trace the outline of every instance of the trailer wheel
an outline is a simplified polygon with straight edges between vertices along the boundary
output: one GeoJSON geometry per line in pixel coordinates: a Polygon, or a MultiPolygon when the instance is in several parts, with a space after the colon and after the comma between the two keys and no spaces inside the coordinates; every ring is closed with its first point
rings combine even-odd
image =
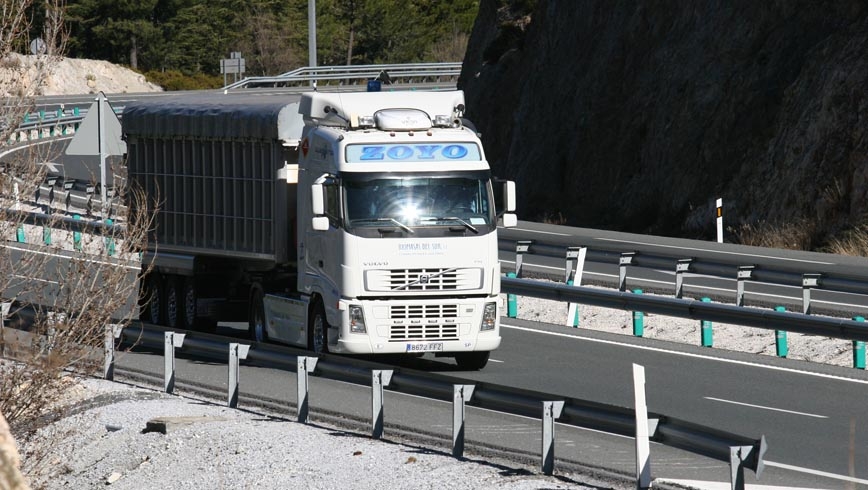
{"type": "Polygon", "coordinates": [[[163,325],[165,321],[165,317],[163,311],[163,300],[165,291],[162,278],[158,272],[151,272],[146,278],[143,290],[142,298],[144,302],[144,316],[152,323],[158,325],[163,325]]]}
{"type": "Polygon", "coordinates": [[[249,333],[251,340],[258,342],[265,342],[269,339],[266,329],[264,309],[264,293],[262,289],[259,285],[255,285],[252,289],[250,296],[249,309],[249,333]]]}
{"type": "Polygon", "coordinates": [[[457,353],[454,357],[459,368],[463,370],[472,371],[480,370],[486,366],[490,356],[490,351],[485,351],[483,352],[467,352],[457,353]]]}
{"type": "Polygon", "coordinates": [[[197,329],[198,325],[197,310],[197,303],[198,297],[195,285],[195,278],[191,276],[183,278],[183,287],[181,297],[182,322],[183,328],[190,330],[197,329]]]}
{"type": "Polygon", "coordinates": [[[166,281],[165,293],[166,303],[165,309],[166,313],[165,320],[165,326],[172,328],[180,328],[184,325],[181,290],[181,277],[174,275],[170,275],[166,281]]]}
{"type": "Polygon", "coordinates": [[[313,315],[311,315],[308,331],[308,348],[316,354],[328,353],[328,323],[322,301],[319,299],[313,307],[313,315]]]}

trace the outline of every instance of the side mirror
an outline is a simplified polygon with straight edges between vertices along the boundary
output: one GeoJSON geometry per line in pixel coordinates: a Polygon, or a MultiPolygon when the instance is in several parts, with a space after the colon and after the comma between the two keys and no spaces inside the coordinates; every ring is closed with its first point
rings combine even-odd
{"type": "Polygon", "coordinates": [[[500,226],[504,228],[509,228],[517,226],[517,215],[513,213],[506,213],[502,215],[501,220],[500,226]]]}
{"type": "Polygon", "coordinates": [[[503,181],[503,194],[504,206],[503,210],[508,213],[513,213],[516,209],[516,200],[515,181],[503,181]]]}
{"type": "Polygon", "coordinates": [[[320,216],[325,214],[323,184],[319,183],[315,183],[311,185],[311,198],[312,214],[315,216],[320,216]]]}
{"type": "Polygon", "coordinates": [[[329,221],[328,217],[324,216],[312,217],[312,226],[313,230],[318,231],[327,231],[329,228],[329,221]]]}

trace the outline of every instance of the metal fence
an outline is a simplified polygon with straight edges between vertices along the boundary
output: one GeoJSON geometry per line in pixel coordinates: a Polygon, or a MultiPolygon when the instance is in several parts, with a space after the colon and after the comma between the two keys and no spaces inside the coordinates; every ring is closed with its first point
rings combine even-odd
{"type": "Polygon", "coordinates": [[[275,76],[247,77],[224,87],[224,90],[264,87],[290,87],[309,86],[313,83],[340,85],[365,85],[369,80],[381,79],[386,84],[449,84],[454,86],[461,71],[462,62],[440,63],[390,64],[360,65],[304,67],[275,76]]]}

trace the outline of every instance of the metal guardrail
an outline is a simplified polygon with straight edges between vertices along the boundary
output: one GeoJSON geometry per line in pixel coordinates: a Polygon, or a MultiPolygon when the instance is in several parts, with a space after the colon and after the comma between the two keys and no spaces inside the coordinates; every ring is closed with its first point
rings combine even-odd
{"type": "MultiPolygon", "coordinates": [[[[632,409],[552,394],[518,389],[500,385],[388,366],[332,355],[313,358],[296,349],[261,345],[243,346],[203,334],[179,334],[160,328],[138,324],[117,332],[113,325],[106,329],[106,378],[111,379],[114,360],[114,339],[119,336],[123,342],[154,347],[164,346],[165,366],[164,378],[166,391],[172,393],[175,378],[174,365],[175,349],[188,354],[228,359],[230,376],[227,398],[230,407],[237,407],[238,379],[237,373],[239,359],[248,359],[269,365],[298,366],[298,393],[297,408],[300,422],[307,422],[307,373],[334,380],[372,386],[374,405],[372,415],[373,436],[382,436],[382,387],[387,386],[393,391],[446,401],[454,402],[453,453],[460,458],[464,443],[463,409],[465,404],[503,413],[543,419],[543,439],[541,463],[543,473],[551,475],[554,467],[554,422],[636,438],[637,450],[641,446],[648,455],[648,440],[684,450],[730,464],[732,489],[744,489],[744,470],[749,469],[760,475],[763,469],[763,456],[767,449],[765,437],[751,438],[655,413],[639,413],[632,409]],[[637,420],[648,421],[648,438],[637,437],[637,420]]],[[[637,467],[637,483],[648,480],[648,466],[642,474],[637,467]]],[[[641,391],[644,400],[644,382],[641,391]]]]}
{"type": "Polygon", "coordinates": [[[276,76],[247,77],[222,88],[228,90],[258,87],[286,87],[308,85],[316,81],[337,82],[341,85],[354,85],[378,78],[384,71],[393,83],[455,82],[461,71],[462,62],[445,63],[389,64],[334,66],[304,67],[276,76]]]}
{"type": "Polygon", "coordinates": [[[638,311],[668,316],[734,324],[765,329],[778,330],[857,341],[868,341],[868,328],[865,323],[847,319],[808,315],[799,313],[747,307],[685,299],[661,297],[563,284],[504,277],[501,281],[501,288],[504,293],[632,311],[638,311]]]}
{"type": "Polygon", "coordinates": [[[124,224],[118,223],[107,223],[102,219],[95,220],[76,218],[68,216],[48,215],[50,214],[11,209],[0,209],[0,215],[1,215],[18,223],[36,226],[50,227],[54,228],[58,227],[72,232],[89,233],[99,235],[114,236],[122,234],[126,228],[124,224]]]}
{"type": "MultiPolygon", "coordinates": [[[[819,265],[801,262],[797,265],[782,265],[772,269],[745,263],[728,255],[722,255],[720,259],[710,259],[686,255],[683,251],[669,254],[656,252],[652,253],[636,249],[635,245],[614,243],[605,249],[598,246],[588,247],[587,260],[601,263],[620,264],[624,256],[631,256],[630,266],[636,266],[718,277],[728,279],[741,279],[763,283],[809,288],[813,288],[846,293],[868,295],[868,273],[863,280],[855,275],[834,274],[822,269],[819,265]]],[[[582,246],[581,242],[568,245],[555,244],[534,240],[519,240],[503,237],[509,234],[509,229],[504,229],[499,240],[499,250],[516,250],[519,243],[525,243],[526,253],[547,257],[563,259],[568,248],[582,246]]],[[[805,304],[803,310],[810,305],[805,304]]]]}

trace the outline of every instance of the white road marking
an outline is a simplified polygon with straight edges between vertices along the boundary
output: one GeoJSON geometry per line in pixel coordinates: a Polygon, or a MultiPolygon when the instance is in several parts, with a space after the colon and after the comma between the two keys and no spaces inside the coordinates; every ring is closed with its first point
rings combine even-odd
{"type": "Polygon", "coordinates": [[[859,384],[868,385],[868,380],[853,379],[841,376],[813,372],[751,362],[728,359],[711,356],[640,345],[629,344],[621,342],[585,337],[580,337],[573,335],[561,333],[544,331],[513,325],[501,324],[501,328],[507,328],[554,336],[572,338],[578,340],[615,345],[622,347],[657,352],[666,353],[679,356],[703,359],[776,371],[787,372],[816,377],[859,384]]]}
{"type": "Polygon", "coordinates": [[[787,470],[806,473],[810,474],[853,483],[868,484],[868,480],[816,470],[807,468],[768,461],[764,461],[766,466],[775,467],[787,470]]]}
{"type": "Polygon", "coordinates": [[[765,406],[745,403],[712,397],[704,397],[705,399],[715,401],[749,407],[786,413],[811,417],[825,419],[830,418],[827,416],[820,415],[789,410],[765,406]]]}
{"type": "Polygon", "coordinates": [[[825,265],[835,265],[831,262],[826,262],[800,259],[784,258],[773,256],[755,254],[751,254],[711,250],[693,247],[686,247],[670,245],[651,244],[651,243],[633,241],[616,239],[598,238],[598,240],[640,245],[676,249],[680,250],[712,252],[719,254],[764,258],[786,261],[825,265]]]}
{"type": "Polygon", "coordinates": [[[525,231],[537,234],[544,234],[562,236],[573,236],[570,234],[560,233],[535,230],[524,229],[516,228],[512,228],[513,230],[520,231],[525,231]]]}
{"type": "MultiPolygon", "coordinates": [[[[656,478],[654,481],[658,483],[665,483],[674,484],[685,487],[704,490],[728,490],[732,487],[730,482],[720,482],[676,479],[656,478]]],[[[810,487],[790,487],[748,484],[743,487],[747,490],[818,490],[810,487]]]]}

